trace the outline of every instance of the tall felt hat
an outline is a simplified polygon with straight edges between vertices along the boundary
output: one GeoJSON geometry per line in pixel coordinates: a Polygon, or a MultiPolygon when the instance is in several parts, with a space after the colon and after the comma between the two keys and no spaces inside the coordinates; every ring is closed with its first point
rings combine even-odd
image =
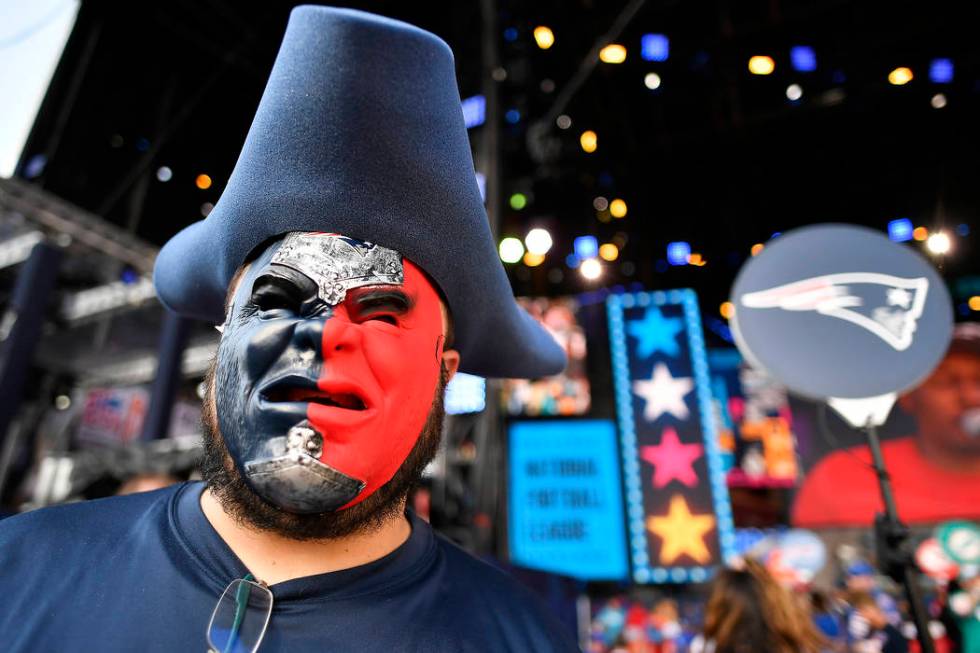
{"type": "Polygon", "coordinates": [[[538,377],[562,370],[565,354],[551,336],[516,304],[492,238],[476,179],[457,86],[452,52],[443,40],[412,25],[354,10],[302,5],[292,11],[284,39],[242,151],[221,198],[207,218],[182,230],[161,249],[153,278],[161,301],[178,314],[222,323],[224,297],[233,274],[260,243],[290,231],[336,232],[394,249],[426,271],[444,294],[453,318],[462,371],[493,377],[538,377]]]}

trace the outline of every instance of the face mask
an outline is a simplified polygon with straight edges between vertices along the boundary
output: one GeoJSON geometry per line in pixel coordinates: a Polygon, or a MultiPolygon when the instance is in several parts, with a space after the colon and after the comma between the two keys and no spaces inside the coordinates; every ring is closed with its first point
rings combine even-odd
{"type": "Polygon", "coordinates": [[[344,509],[360,502],[390,480],[411,450],[427,418],[438,382],[444,345],[440,296],[421,270],[392,250],[335,234],[293,232],[272,245],[252,263],[235,291],[219,349],[215,382],[218,424],[231,456],[252,488],[263,498],[285,510],[297,513],[317,513],[344,509]]]}

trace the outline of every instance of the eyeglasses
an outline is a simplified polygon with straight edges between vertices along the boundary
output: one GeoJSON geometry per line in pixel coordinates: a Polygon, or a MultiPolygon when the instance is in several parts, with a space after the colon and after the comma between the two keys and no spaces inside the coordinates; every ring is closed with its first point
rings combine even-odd
{"type": "Polygon", "coordinates": [[[273,596],[266,583],[256,582],[250,573],[243,578],[232,581],[221,595],[213,612],[208,626],[207,635],[210,653],[255,653],[260,646],[270,619],[273,603],[273,596]]]}

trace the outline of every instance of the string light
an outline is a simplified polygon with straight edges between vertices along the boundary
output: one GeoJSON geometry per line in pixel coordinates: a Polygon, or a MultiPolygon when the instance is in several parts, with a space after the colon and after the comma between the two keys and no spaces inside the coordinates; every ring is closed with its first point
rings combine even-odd
{"type": "Polygon", "coordinates": [[[539,48],[545,50],[551,48],[555,41],[554,33],[548,26],[537,26],[533,31],[533,35],[536,43],[539,48]]]}
{"type": "Polygon", "coordinates": [[[627,50],[622,44],[608,44],[600,50],[599,57],[602,62],[612,64],[619,64],[625,62],[627,55],[627,50]]]}
{"type": "Polygon", "coordinates": [[[769,75],[774,71],[775,63],[771,57],[764,55],[758,55],[750,57],[748,64],[748,68],[751,73],[757,75],[769,75]]]}
{"type": "Polygon", "coordinates": [[[888,81],[893,85],[904,85],[912,81],[914,76],[912,70],[907,67],[897,67],[888,74],[888,81]]]}
{"type": "Polygon", "coordinates": [[[587,153],[592,153],[596,151],[597,147],[597,133],[591,130],[587,130],[580,135],[580,143],[583,150],[587,153]]]}

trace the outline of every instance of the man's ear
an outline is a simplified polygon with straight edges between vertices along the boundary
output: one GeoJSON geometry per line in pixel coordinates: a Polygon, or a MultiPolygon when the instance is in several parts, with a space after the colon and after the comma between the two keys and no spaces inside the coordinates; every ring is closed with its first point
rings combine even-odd
{"type": "Polygon", "coordinates": [[[460,355],[458,351],[453,349],[443,350],[442,357],[442,364],[443,368],[446,372],[446,377],[445,382],[448,383],[456,373],[458,369],[460,361],[460,355]]]}

